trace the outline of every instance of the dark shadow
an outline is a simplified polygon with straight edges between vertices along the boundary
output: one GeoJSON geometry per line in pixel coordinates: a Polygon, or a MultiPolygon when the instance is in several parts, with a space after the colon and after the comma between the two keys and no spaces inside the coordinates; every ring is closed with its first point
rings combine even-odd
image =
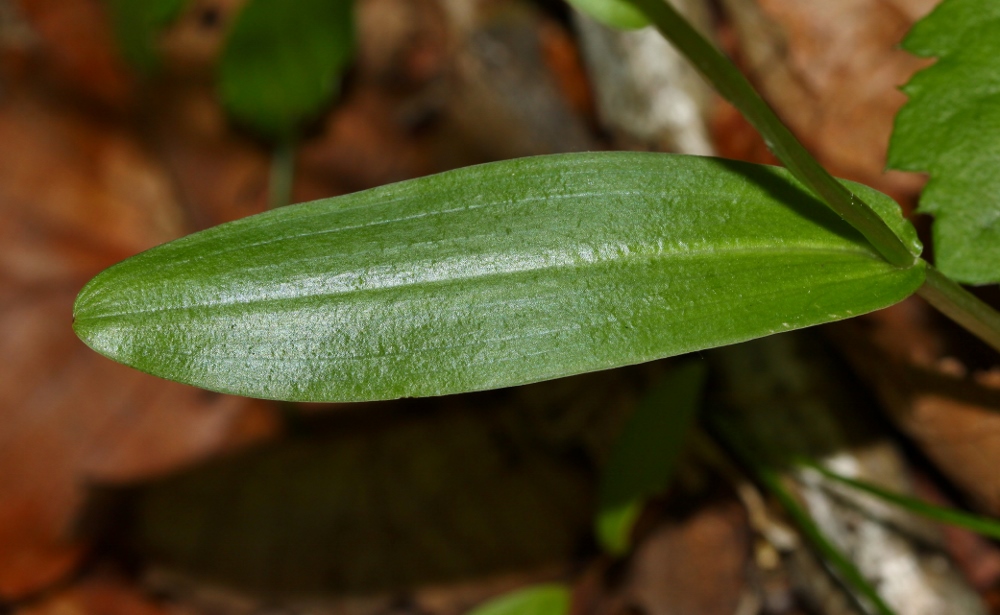
{"type": "Polygon", "coordinates": [[[859,450],[886,437],[893,430],[878,410],[877,402],[831,345],[813,331],[795,331],[705,352],[713,370],[709,385],[704,416],[707,425],[717,436],[720,443],[731,442],[734,460],[749,457],[764,465],[783,471],[795,468],[801,459],[817,461],[848,450],[859,450]]]}
{"type": "Polygon", "coordinates": [[[285,438],[147,483],[115,489],[93,488],[87,531],[104,537],[102,551],[122,562],[146,562],[201,581],[221,583],[260,596],[365,594],[473,579],[578,558],[583,544],[590,555],[594,548],[589,538],[595,498],[595,463],[586,443],[609,431],[606,419],[628,413],[657,365],[651,364],[499,391],[417,400],[350,405],[299,418],[285,438]]]}

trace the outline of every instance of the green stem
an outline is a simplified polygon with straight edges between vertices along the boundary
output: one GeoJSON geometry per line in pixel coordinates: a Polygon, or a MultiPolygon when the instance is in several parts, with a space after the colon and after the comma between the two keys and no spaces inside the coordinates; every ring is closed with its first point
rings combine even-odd
{"type": "Polygon", "coordinates": [[[752,472],[762,487],[775,498],[819,555],[852,597],[864,611],[882,615],[894,615],[892,608],[886,603],[849,558],[829,540],[805,509],[785,485],[779,473],[751,450],[724,420],[717,417],[710,420],[713,433],[717,436],[742,464],[752,472]]]}
{"type": "Polygon", "coordinates": [[[1000,352],[1000,314],[958,284],[942,274],[935,268],[928,264],[926,270],[926,277],[923,286],[918,290],[918,294],[934,307],[951,319],[995,349],[1000,352]]]}
{"type": "MultiPolygon", "coordinates": [[[[888,262],[899,267],[910,268],[918,259],[867,203],[853,194],[827,172],[792,134],[734,64],[691,26],[666,0],[630,0],[680,52],[694,65],[722,96],[734,104],[760,133],[772,151],[797,178],[846,221],[863,234],[888,262]]],[[[1000,314],[928,264],[926,282],[918,292],[934,307],[1000,352],[1000,314]]]]}
{"type": "Polygon", "coordinates": [[[802,460],[799,465],[813,470],[830,479],[867,493],[912,513],[920,515],[930,520],[963,528],[982,535],[996,539],[1000,538],[1000,522],[959,510],[934,505],[884,489],[876,485],[837,474],[818,463],[802,460]]]}
{"type": "Polygon", "coordinates": [[[688,23],[683,17],[664,0],[630,0],[657,28],[703,75],[721,95],[735,105],[764,138],[769,147],[794,176],[816,194],[834,211],[865,236],[887,261],[899,267],[908,268],[915,264],[917,258],[864,200],[854,195],[828,173],[808,152],[758,94],[737,67],[688,23]]]}
{"type": "Polygon", "coordinates": [[[843,580],[863,597],[874,611],[880,615],[893,615],[893,611],[871,586],[854,565],[823,533],[808,513],[799,503],[786,487],[777,473],[769,467],[756,467],[756,475],[763,485],[777,500],[825,561],[831,566],[843,580]]]}
{"type": "Polygon", "coordinates": [[[272,159],[269,178],[268,209],[276,209],[290,204],[294,177],[295,167],[296,138],[290,137],[277,143],[272,154],[272,159]]]}

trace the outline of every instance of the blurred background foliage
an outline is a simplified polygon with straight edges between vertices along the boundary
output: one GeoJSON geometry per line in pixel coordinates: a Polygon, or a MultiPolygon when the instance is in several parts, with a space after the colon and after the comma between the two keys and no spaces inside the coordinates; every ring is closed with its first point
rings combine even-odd
{"type": "MultiPolygon", "coordinates": [[[[69,326],[73,296],[92,275],[120,259],[186,233],[281,205],[332,196],[461,166],[520,156],[602,149],[673,151],[773,162],[760,138],[648,28],[616,33],[555,0],[0,0],[0,245],[0,613],[383,613],[458,614],[510,589],[542,582],[547,603],[564,609],[569,588],[573,613],[853,613],[860,609],[752,476],[697,421],[684,439],[650,437],[686,424],[699,406],[763,455],[838,547],[904,613],[1000,612],[1000,549],[975,534],[936,527],[853,498],[801,473],[782,451],[832,464],[839,472],[933,500],[999,513],[1000,372],[993,354],[937,318],[916,299],[866,319],[697,356],[495,392],[354,406],[291,406],[221,396],[154,379],[110,363],[80,345],[69,326]],[[629,519],[594,519],[609,504],[629,519]],[[647,461],[649,475],[627,471],[647,461]]],[[[878,187],[911,209],[921,177],[882,171],[893,115],[905,98],[895,88],[924,63],[896,48],[911,23],[934,7],[935,0],[846,0],[822,5],[791,0],[683,0],[683,11],[738,61],[782,116],[833,173],[878,187]]]]}

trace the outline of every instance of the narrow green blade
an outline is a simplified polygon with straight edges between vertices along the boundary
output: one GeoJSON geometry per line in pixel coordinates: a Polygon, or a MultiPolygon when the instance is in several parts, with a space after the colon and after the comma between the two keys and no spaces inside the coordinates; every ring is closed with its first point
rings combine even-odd
{"type": "Polygon", "coordinates": [[[783,483],[779,474],[774,469],[764,465],[756,465],[753,470],[764,486],[777,500],[826,563],[855,598],[862,601],[860,605],[867,611],[879,615],[895,615],[895,611],[888,605],[875,588],[864,576],[851,559],[823,532],[810,515],[783,483]]]}
{"type": "Polygon", "coordinates": [[[524,589],[505,594],[487,602],[470,611],[467,615],[567,615],[570,609],[571,595],[567,587],[557,584],[545,584],[524,589]]]}
{"type": "Polygon", "coordinates": [[[609,461],[602,474],[599,495],[599,509],[595,524],[598,541],[607,552],[620,556],[628,551],[632,530],[647,498],[665,490],[669,484],[700,405],[706,372],[703,362],[690,362],[675,369],[663,378],[636,408],[616,442],[609,461]]]}
{"type": "Polygon", "coordinates": [[[651,23],[640,10],[626,0],[568,0],[568,2],[578,10],[588,15],[594,19],[612,28],[627,30],[645,27],[651,23]]]}
{"type": "MultiPolygon", "coordinates": [[[[76,334],[99,353],[155,375],[217,391],[266,398],[306,401],[349,401],[437,395],[509,386],[642,362],[845,318],[891,305],[916,291],[924,277],[922,263],[905,270],[887,264],[864,240],[780,169],[715,159],[662,154],[604,153],[530,158],[472,167],[341,197],[273,211],[200,232],[133,257],[101,273],[82,290],[74,308],[76,334]]],[[[854,183],[850,188],[883,210],[896,208],[891,199],[854,183]]]]}
{"type": "Polygon", "coordinates": [[[754,474],[764,489],[774,497],[835,576],[863,611],[875,615],[895,615],[895,613],[855,564],[822,530],[807,510],[785,484],[779,471],[768,463],[752,446],[748,446],[732,424],[718,415],[710,414],[711,427],[737,460],[754,474]]]}
{"type": "Polygon", "coordinates": [[[801,465],[814,470],[830,479],[877,497],[884,501],[931,520],[955,526],[995,539],[1000,539],[1000,520],[973,514],[957,509],[931,504],[915,498],[888,490],[871,483],[840,475],[817,463],[802,460],[801,465]]]}

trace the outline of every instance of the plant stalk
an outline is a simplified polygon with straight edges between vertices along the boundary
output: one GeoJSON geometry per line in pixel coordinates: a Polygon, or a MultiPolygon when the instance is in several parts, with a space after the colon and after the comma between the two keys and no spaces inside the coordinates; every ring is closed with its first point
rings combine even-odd
{"type": "Polygon", "coordinates": [[[276,209],[290,204],[295,170],[296,138],[288,137],[275,145],[272,155],[268,189],[268,209],[276,209]]]}
{"type": "Polygon", "coordinates": [[[872,615],[895,615],[894,611],[883,599],[855,565],[823,532],[813,519],[810,514],[785,485],[780,474],[752,450],[732,428],[716,415],[709,415],[709,426],[712,433],[743,467],[749,470],[761,486],[775,498],[845,589],[863,611],[872,615]]]}
{"type": "Polygon", "coordinates": [[[926,268],[926,279],[917,293],[936,309],[999,352],[1000,352],[1000,314],[995,310],[929,264],[926,268]]]}
{"type": "Polygon", "coordinates": [[[776,499],[831,568],[837,572],[848,585],[867,601],[861,605],[866,609],[879,615],[894,615],[894,611],[889,607],[848,558],[825,536],[809,514],[784,485],[779,475],[770,468],[757,466],[755,470],[758,478],[764,486],[776,499]]]}
{"type": "MultiPolygon", "coordinates": [[[[905,269],[914,266],[918,259],[867,203],[853,194],[822,167],[782,122],[734,64],[703,36],[665,0],[629,0],[653,23],[665,38],[669,41],[690,61],[724,98],[734,104],[763,137],[771,150],[794,176],[817,195],[833,210],[862,234],[889,263],[905,269]]],[[[928,264],[926,282],[918,292],[935,308],[1000,352],[1000,314],[928,264]]]]}
{"type": "Polygon", "coordinates": [[[1000,540],[1000,522],[990,518],[982,517],[964,511],[931,504],[908,496],[893,492],[873,484],[838,474],[818,463],[811,461],[803,460],[799,462],[802,467],[810,469],[831,480],[869,494],[911,513],[939,523],[943,523],[966,529],[984,536],[1000,540]]]}
{"type": "Polygon", "coordinates": [[[769,148],[795,177],[817,195],[834,211],[865,236],[868,240],[889,263],[906,269],[915,265],[917,258],[869,205],[853,194],[823,168],[787,128],[734,64],[699,33],[665,0],[628,0],[646,15],[662,34],[692,63],[723,97],[735,105],[764,138],[769,148]]]}

